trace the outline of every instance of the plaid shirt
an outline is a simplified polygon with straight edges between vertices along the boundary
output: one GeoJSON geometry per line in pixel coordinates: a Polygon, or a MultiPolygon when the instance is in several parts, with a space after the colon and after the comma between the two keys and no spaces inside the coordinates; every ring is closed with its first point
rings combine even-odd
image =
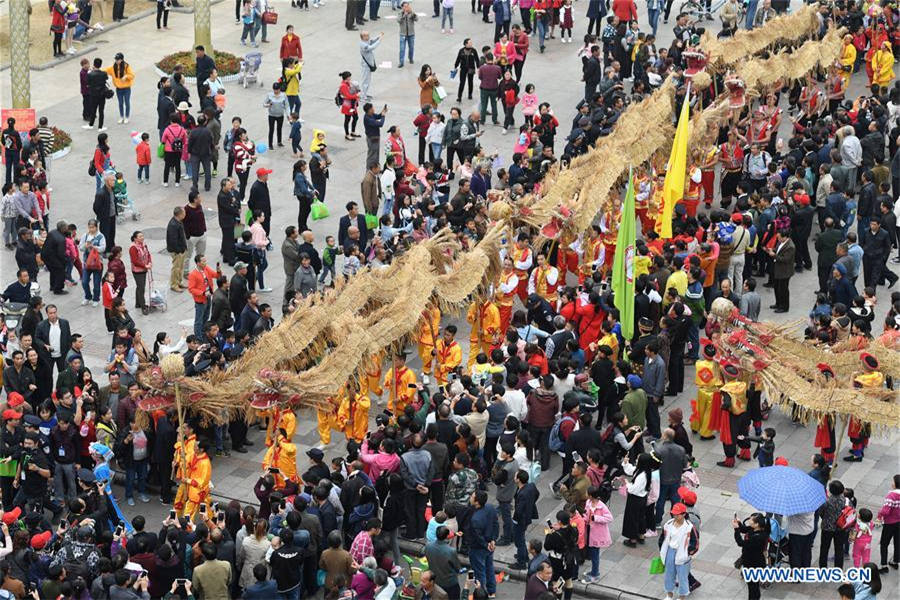
{"type": "Polygon", "coordinates": [[[350,553],[351,557],[356,563],[361,565],[366,557],[374,556],[374,548],[372,540],[367,531],[362,531],[357,534],[352,543],[350,549],[350,553]]]}

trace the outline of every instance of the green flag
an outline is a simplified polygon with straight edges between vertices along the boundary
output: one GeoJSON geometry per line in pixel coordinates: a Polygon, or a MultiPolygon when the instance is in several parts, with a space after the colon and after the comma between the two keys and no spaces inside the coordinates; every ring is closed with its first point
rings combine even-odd
{"type": "Polygon", "coordinates": [[[620,321],[623,337],[630,340],[633,335],[635,290],[634,269],[635,243],[635,196],[632,171],[630,167],[625,198],[617,238],[613,269],[612,289],[615,295],[615,304],[620,312],[620,321]]]}

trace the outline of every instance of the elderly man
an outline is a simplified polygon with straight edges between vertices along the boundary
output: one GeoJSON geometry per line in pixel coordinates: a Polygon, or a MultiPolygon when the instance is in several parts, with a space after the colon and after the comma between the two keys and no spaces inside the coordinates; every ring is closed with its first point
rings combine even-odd
{"type": "Polygon", "coordinates": [[[30,181],[24,180],[19,183],[19,189],[13,195],[13,202],[16,212],[16,227],[20,228],[23,227],[29,228],[36,223],[40,224],[40,222],[34,215],[41,215],[40,207],[35,195],[30,189],[30,181]]]}
{"type": "Polygon", "coordinates": [[[285,238],[281,248],[285,278],[285,297],[292,296],[294,289],[293,280],[294,274],[300,265],[300,237],[296,226],[290,225],[285,230],[285,238]]]}
{"type": "Polygon", "coordinates": [[[380,43],[384,35],[382,32],[372,40],[368,31],[361,31],[359,46],[361,61],[361,67],[362,79],[360,93],[362,101],[371,101],[373,97],[371,85],[372,83],[372,73],[376,70],[377,66],[374,51],[380,43]]]}
{"type": "Polygon", "coordinates": [[[49,232],[40,252],[41,257],[50,274],[50,289],[53,294],[60,295],[69,293],[64,289],[65,283],[65,274],[67,258],[66,253],[66,244],[68,225],[65,221],[59,221],[55,230],[49,232]]]}
{"type": "Polygon", "coordinates": [[[92,207],[99,225],[99,229],[106,239],[106,244],[107,254],[115,246],[116,220],[116,206],[113,188],[115,181],[115,171],[109,170],[103,173],[103,184],[96,193],[92,207]]]}

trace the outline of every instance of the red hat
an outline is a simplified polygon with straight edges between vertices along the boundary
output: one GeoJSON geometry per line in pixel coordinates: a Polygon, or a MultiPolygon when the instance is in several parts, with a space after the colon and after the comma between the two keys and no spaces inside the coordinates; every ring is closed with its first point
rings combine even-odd
{"type": "Polygon", "coordinates": [[[7,405],[11,408],[15,408],[25,403],[25,399],[21,394],[17,392],[12,392],[8,394],[7,401],[7,405]]]}
{"type": "Polygon", "coordinates": [[[677,490],[677,494],[684,504],[691,506],[695,505],[697,501],[697,494],[692,490],[685,486],[680,486],[677,490]]]}
{"type": "Polygon", "coordinates": [[[6,421],[14,419],[21,419],[23,415],[19,412],[11,409],[5,409],[2,414],[2,420],[6,421]]]}
{"type": "Polygon", "coordinates": [[[52,537],[52,532],[48,531],[42,532],[31,537],[31,547],[35,550],[40,550],[44,548],[49,542],[52,537]]]}
{"type": "Polygon", "coordinates": [[[826,363],[817,363],[816,368],[824,375],[829,376],[833,378],[835,375],[834,371],[832,367],[826,363]]]}
{"type": "Polygon", "coordinates": [[[734,212],[731,217],[731,221],[736,224],[742,224],[743,220],[743,215],[739,212],[734,212]]]}
{"type": "Polygon", "coordinates": [[[786,458],[782,456],[779,456],[774,459],[774,466],[789,466],[789,462],[786,458]]]}
{"type": "Polygon", "coordinates": [[[860,354],[860,358],[863,365],[863,368],[867,371],[873,371],[878,369],[879,365],[877,358],[873,355],[869,353],[864,352],[860,354]]]}
{"type": "Polygon", "coordinates": [[[3,523],[9,526],[16,522],[20,517],[22,513],[22,509],[19,507],[15,507],[14,509],[8,512],[3,513],[2,518],[3,523]]]}
{"type": "Polygon", "coordinates": [[[687,512],[687,508],[684,504],[679,502],[673,505],[670,511],[672,515],[684,514],[687,512]]]}
{"type": "Polygon", "coordinates": [[[265,167],[261,167],[256,170],[256,173],[257,177],[258,177],[270,174],[273,172],[271,169],[263,168],[265,167]]]}

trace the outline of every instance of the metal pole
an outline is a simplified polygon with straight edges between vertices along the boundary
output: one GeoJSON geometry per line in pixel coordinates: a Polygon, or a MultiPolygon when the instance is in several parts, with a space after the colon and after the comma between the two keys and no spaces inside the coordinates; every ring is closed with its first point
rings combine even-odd
{"type": "Polygon", "coordinates": [[[13,109],[31,108],[30,87],[30,62],[29,51],[30,19],[29,15],[30,5],[29,0],[11,0],[9,8],[10,28],[10,85],[13,109]]]}

